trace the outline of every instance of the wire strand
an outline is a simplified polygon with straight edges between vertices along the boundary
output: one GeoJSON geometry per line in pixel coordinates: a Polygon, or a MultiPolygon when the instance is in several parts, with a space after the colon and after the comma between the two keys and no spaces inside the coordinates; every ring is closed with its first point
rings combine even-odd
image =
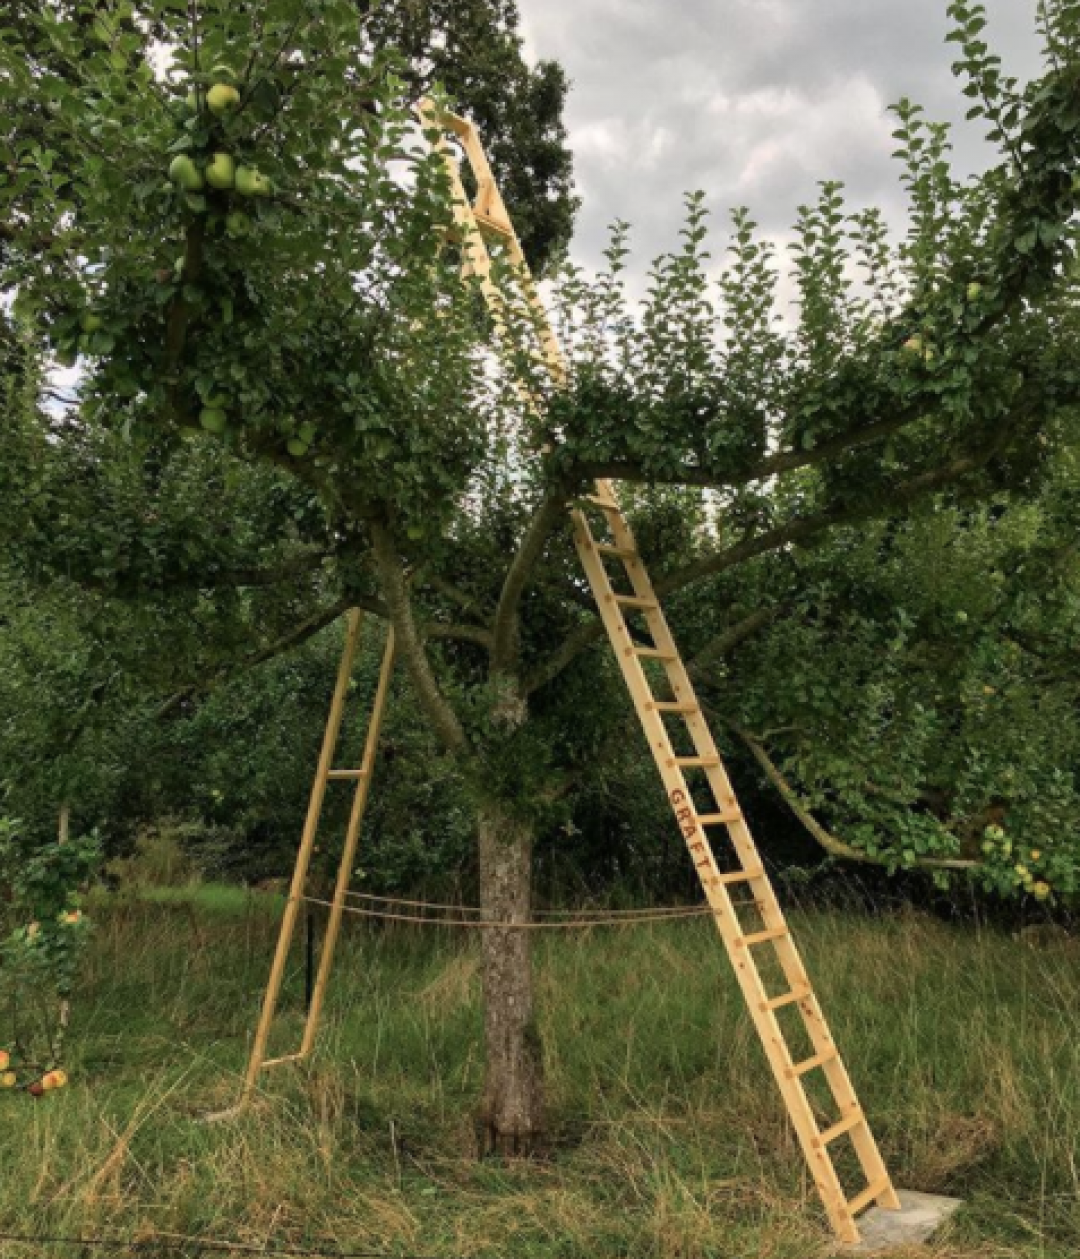
{"type": "MultiPolygon", "coordinates": [[[[670,915],[684,915],[690,906],[654,906],[642,909],[570,910],[534,910],[534,916],[538,918],[581,918],[601,915],[611,919],[635,917],[645,914],[670,915]]],[[[441,903],[378,895],[348,889],[345,894],[349,898],[361,899],[381,904],[407,906],[432,910],[450,910],[462,913],[483,914],[483,907],[453,903],[441,903]]]]}
{"type": "MultiPolygon", "coordinates": [[[[346,904],[341,906],[343,912],[362,917],[423,925],[492,930],[518,930],[584,929],[596,926],[625,926],[695,917],[714,916],[718,913],[709,906],[688,907],[684,910],[653,910],[625,913],[621,916],[597,917],[570,921],[510,922],[499,920],[459,919],[428,917],[371,909],[346,904]]],[[[310,896],[301,896],[302,901],[334,909],[333,902],[310,896]]]]}
{"type": "Polygon", "coordinates": [[[414,1255],[383,1251],[361,1250],[329,1250],[290,1246],[270,1247],[174,1233],[156,1233],[144,1238],[112,1238],[90,1235],[71,1236],[36,1234],[15,1234],[0,1232],[0,1241],[29,1247],[64,1246],[117,1251],[126,1250],[136,1254],[169,1253],[194,1250],[220,1254],[248,1254],[281,1259],[457,1259],[453,1256],[414,1255]]]}

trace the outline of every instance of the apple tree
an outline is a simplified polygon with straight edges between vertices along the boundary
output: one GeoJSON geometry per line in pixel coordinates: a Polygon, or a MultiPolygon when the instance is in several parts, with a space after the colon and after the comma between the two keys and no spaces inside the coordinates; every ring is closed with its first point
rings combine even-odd
{"type": "MultiPolygon", "coordinates": [[[[685,627],[706,686],[726,696],[759,750],[762,688],[742,693],[726,662],[783,619],[755,602],[766,574],[812,611],[815,550],[852,553],[854,574],[926,513],[961,513],[1035,496],[1071,457],[1076,435],[1075,167],[1080,148],[1080,17],[1070,2],[1046,5],[1046,73],[1024,88],[1009,79],[984,43],[979,5],[951,4],[960,79],[1001,158],[983,177],[962,183],[949,170],[947,134],[907,101],[898,106],[899,155],[912,209],[908,236],[895,244],[875,210],[849,211],[835,183],[799,213],[793,264],[801,298],[794,328],[777,325],[777,259],[741,210],[718,285],[712,283],[702,198],[691,197],[680,249],[656,261],[642,304],[625,296],[625,237],[616,233],[603,276],[563,275],[555,299],[572,366],[565,389],[531,379],[540,409],[525,408],[495,360],[475,292],[459,278],[442,165],[418,143],[399,63],[369,40],[348,3],[274,0],[255,23],[228,3],[128,2],[92,33],[52,9],[0,35],[0,99],[15,124],[7,139],[2,288],[14,294],[17,322],[45,356],[79,357],[80,398],[41,438],[40,425],[0,462],[0,479],[32,566],[53,572],[66,547],[116,591],[184,580],[216,594],[213,575],[277,573],[276,589],[317,595],[325,612],[356,604],[392,620],[417,704],[467,784],[476,815],[480,894],[488,915],[514,924],[529,918],[534,837],[541,822],[625,737],[626,708],[570,548],[567,511],[597,476],[617,477],[677,628],[685,627]],[[94,511],[73,539],[23,488],[29,476],[61,493],[53,472],[98,442],[126,444],[129,474],[147,493],[107,552],[92,544],[94,511]],[[197,467],[260,489],[257,498],[209,532],[184,513],[185,485],[200,503],[197,467]]],[[[542,1053],[534,1010],[528,933],[506,929],[483,937],[487,1072],[481,1119],[484,1146],[512,1153],[533,1147],[543,1133],[542,1053]]],[[[852,824],[848,844],[886,863],[959,858],[962,840],[947,827],[895,833],[852,824]]],[[[76,489],[90,505],[100,485],[98,461],[85,456],[76,489]]],[[[800,784],[809,791],[835,768],[804,759],[800,784]]],[[[521,325],[513,370],[530,374],[529,327],[521,325]]]]}

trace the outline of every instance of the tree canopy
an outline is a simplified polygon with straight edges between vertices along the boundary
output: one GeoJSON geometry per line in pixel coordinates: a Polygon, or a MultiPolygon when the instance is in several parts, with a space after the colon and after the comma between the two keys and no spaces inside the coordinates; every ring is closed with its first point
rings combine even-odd
{"type": "MultiPolygon", "coordinates": [[[[601,275],[561,268],[549,294],[570,367],[556,383],[539,363],[536,326],[511,304],[500,355],[473,281],[462,278],[443,159],[413,111],[415,92],[437,73],[451,84],[457,44],[428,37],[451,20],[435,5],[385,19],[412,59],[381,45],[379,10],[364,22],[345,0],[272,0],[253,15],[232,4],[148,0],[85,13],[52,6],[0,31],[4,133],[0,286],[15,302],[4,342],[8,431],[0,463],[10,589],[93,590],[130,644],[123,667],[173,715],[188,713],[225,674],[303,643],[351,605],[393,621],[415,702],[478,821],[481,896],[506,916],[527,914],[534,833],[625,746],[628,711],[571,548],[567,512],[597,477],[615,478],[722,733],[779,789],[827,852],[897,868],[972,869],[994,890],[1060,897],[1076,892],[1080,853],[1065,829],[1080,789],[1071,712],[1077,571],[1072,537],[1078,397],[1076,215],[1080,202],[1080,10],[1064,0],[1042,6],[1046,56],[1041,78],[1019,86],[985,44],[982,6],[962,0],[949,5],[959,81],[998,158],[984,174],[961,182],[950,169],[948,131],[907,100],[897,105],[897,156],[911,206],[908,232],[896,241],[877,209],[848,207],[836,182],[798,210],[791,261],[799,297],[793,317],[778,306],[780,259],[741,208],[722,259],[713,256],[701,194],[690,195],[679,248],[654,262],[643,302],[627,296],[628,230],[617,224],[601,275]],[[169,636],[164,650],[146,650],[131,604],[169,636]],[[52,369],[77,363],[77,397],[57,396],[52,369]]],[[[543,97],[536,136],[493,118],[497,162],[536,250],[553,257],[571,211],[557,118],[562,76],[544,69],[509,76],[521,108],[543,97]]],[[[538,1088],[514,1093],[514,1054],[539,1061],[530,1033],[527,945],[485,939],[485,975],[494,1003],[488,1124],[513,1147],[536,1128],[538,1088]]],[[[518,57],[511,6],[466,10],[498,65],[518,57]]],[[[478,118],[497,107],[481,90],[473,97],[478,118]]]]}

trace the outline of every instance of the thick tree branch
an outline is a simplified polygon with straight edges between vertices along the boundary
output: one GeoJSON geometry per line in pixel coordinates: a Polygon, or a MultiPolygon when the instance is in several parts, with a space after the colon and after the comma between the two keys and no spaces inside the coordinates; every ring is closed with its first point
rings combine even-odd
{"type": "Polygon", "coordinates": [[[346,612],[350,608],[358,605],[355,598],[340,600],[314,614],[282,637],[244,657],[235,664],[211,672],[207,677],[176,692],[156,710],[155,719],[164,719],[184,703],[208,693],[233,677],[281,655],[305,642],[346,612]]]}
{"type": "MultiPolygon", "coordinates": [[[[777,789],[798,820],[825,851],[831,856],[850,861],[881,866],[890,866],[898,864],[886,858],[875,856],[849,845],[830,833],[812,814],[757,739],[733,723],[725,722],[728,727],[743,741],[769,780],[777,789]]],[[[934,858],[921,856],[916,858],[915,865],[922,868],[964,871],[975,869],[981,864],[977,861],[960,858],[934,858]]]]}
{"type": "Polygon", "coordinates": [[[520,641],[520,602],[530,577],[539,561],[549,537],[559,522],[563,520],[568,499],[563,491],[549,491],[542,500],[523,536],[520,546],[507,571],[493,622],[492,673],[506,673],[512,671],[517,663],[520,641]]]}
{"type": "Polygon", "coordinates": [[[396,632],[398,649],[409,672],[418,699],[443,742],[451,751],[462,751],[468,746],[465,732],[455,712],[441,690],[423,645],[422,637],[414,616],[406,581],[404,568],[390,532],[383,523],[375,521],[370,526],[374,556],[388,611],[396,632]]]}
{"type": "Polygon", "coordinates": [[[695,466],[684,465],[668,473],[645,470],[633,463],[625,461],[611,461],[574,470],[590,478],[691,486],[716,489],[737,489],[761,480],[820,464],[856,449],[887,438],[925,417],[922,408],[908,407],[886,420],[874,421],[833,437],[808,450],[784,450],[767,456],[745,469],[726,475],[695,466]]]}
{"type": "Polygon", "coordinates": [[[747,638],[771,623],[781,615],[784,609],[779,606],[759,608],[719,634],[697,653],[687,664],[691,672],[699,671],[717,662],[724,656],[729,654],[747,638]]]}
{"type": "MultiPolygon", "coordinates": [[[[979,453],[959,457],[942,467],[918,474],[889,493],[849,507],[826,510],[810,516],[798,517],[717,551],[660,578],[654,584],[658,595],[672,594],[755,558],[810,539],[834,527],[879,517],[891,511],[905,507],[922,496],[956,481],[988,464],[1004,447],[1011,425],[1005,423],[979,453]]],[[[584,650],[602,638],[604,630],[598,617],[579,626],[569,634],[557,651],[533,671],[525,683],[525,694],[534,692],[554,679],[584,650]]]]}

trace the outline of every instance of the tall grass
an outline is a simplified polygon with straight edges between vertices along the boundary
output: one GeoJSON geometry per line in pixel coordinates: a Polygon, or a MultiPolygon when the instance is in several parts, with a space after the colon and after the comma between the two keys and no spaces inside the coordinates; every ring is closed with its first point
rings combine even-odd
{"type": "MultiPolygon", "coordinates": [[[[275,933],[280,902],[203,889],[195,898],[176,895],[104,908],[70,1038],[73,1086],[36,1104],[25,1094],[0,1096],[0,1230],[122,1234],[199,1233],[245,1242],[284,1241],[462,1256],[812,1256],[830,1253],[830,1239],[781,1105],[713,928],[703,920],[545,936],[537,943],[541,1025],[550,1098],[552,1145],[546,1157],[521,1164],[476,1161],[471,1116],[483,1072],[476,940],[438,931],[350,924],[339,955],[320,1051],[310,1064],[269,1072],[258,1104],[235,1121],[207,1125],[201,1117],[234,1101],[275,933]]],[[[962,1196],[968,1205],[933,1251],[939,1256],[1075,1256],[1080,1243],[1080,949],[1067,939],[1033,950],[1005,935],[946,925],[913,913],[878,920],[810,910],[793,914],[795,929],[834,1030],[898,1185],[962,1196]]],[[[302,966],[297,954],[274,1049],[296,1043],[302,1014],[302,966]]],[[[26,1249],[0,1242],[0,1256],[26,1256],[26,1249]]]]}

